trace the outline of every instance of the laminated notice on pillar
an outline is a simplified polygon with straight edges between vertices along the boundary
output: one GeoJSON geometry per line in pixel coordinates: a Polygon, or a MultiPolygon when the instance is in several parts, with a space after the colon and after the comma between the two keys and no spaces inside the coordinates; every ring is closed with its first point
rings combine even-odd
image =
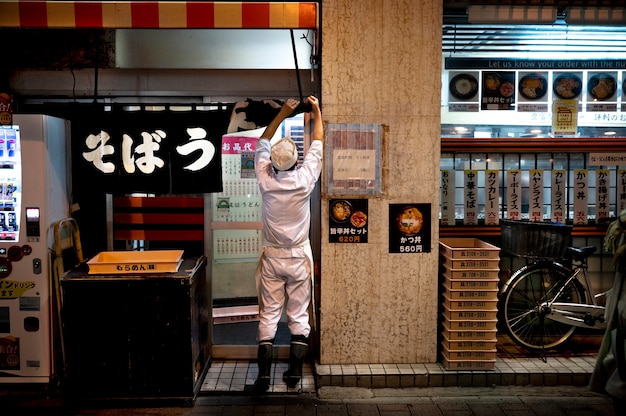
{"type": "Polygon", "coordinates": [[[509,170],[507,173],[507,182],[506,186],[507,198],[507,218],[511,220],[521,220],[521,170],[509,170]]]}
{"type": "Polygon", "coordinates": [[[358,195],[380,195],[382,191],[382,142],[383,126],[378,124],[327,124],[326,131],[325,161],[324,165],[325,173],[324,177],[327,194],[358,195]]]}
{"type": "Polygon", "coordinates": [[[574,198],[574,220],[573,218],[574,225],[584,225],[588,223],[588,204],[589,200],[588,195],[589,191],[588,186],[588,170],[586,169],[574,170],[574,182],[573,186],[574,198]]]}
{"type": "Polygon", "coordinates": [[[464,170],[464,225],[477,225],[478,221],[477,217],[478,211],[478,188],[477,184],[478,180],[478,170],[464,170]]]}

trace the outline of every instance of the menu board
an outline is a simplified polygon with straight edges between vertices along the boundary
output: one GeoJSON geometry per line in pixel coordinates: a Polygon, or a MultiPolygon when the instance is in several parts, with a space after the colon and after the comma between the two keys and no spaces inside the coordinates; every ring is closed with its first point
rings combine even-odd
{"type": "Polygon", "coordinates": [[[223,191],[214,195],[213,221],[255,222],[261,221],[261,197],[254,171],[254,152],[258,138],[254,137],[248,137],[243,136],[223,136],[222,141],[222,165],[223,191]]]}
{"type": "MultiPolygon", "coordinates": [[[[532,125],[548,125],[557,117],[563,118],[563,114],[556,114],[554,102],[574,101],[575,111],[569,113],[579,118],[574,130],[580,125],[586,126],[609,125],[623,126],[626,120],[626,59],[528,59],[506,58],[445,58],[444,73],[444,109],[442,113],[442,123],[448,124],[465,120],[467,124],[501,124],[504,119],[493,120],[493,111],[505,111],[513,116],[503,115],[511,124],[532,125]],[[473,111],[476,115],[462,115],[473,111]]],[[[561,134],[556,130],[553,135],[572,135],[571,131],[561,134]]]]}

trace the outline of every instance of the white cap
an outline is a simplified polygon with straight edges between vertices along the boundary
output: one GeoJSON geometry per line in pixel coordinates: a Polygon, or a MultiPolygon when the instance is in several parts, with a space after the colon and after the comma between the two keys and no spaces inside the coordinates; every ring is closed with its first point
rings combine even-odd
{"type": "Polygon", "coordinates": [[[271,160],[273,165],[276,170],[283,171],[292,167],[296,162],[298,158],[298,151],[294,142],[290,138],[286,137],[274,144],[271,148],[271,160]]]}

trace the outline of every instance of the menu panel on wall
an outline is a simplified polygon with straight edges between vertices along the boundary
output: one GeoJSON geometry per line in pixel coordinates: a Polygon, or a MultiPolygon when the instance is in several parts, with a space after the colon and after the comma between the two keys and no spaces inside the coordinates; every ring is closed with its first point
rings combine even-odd
{"type": "Polygon", "coordinates": [[[518,97],[517,112],[548,112],[549,73],[547,71],[535,72],[520,71],[519,75],[518,90],[518,97]]]}
{"type": "Polygon", "coordinates": [[[442,203],[441,208],[441,225],[455,225],[455,174],[453,170],[449,170],[441,170],[441,199],[442,203]]]}
{"type": "Polygon", "coordinates": [[[609,196],[610,182],[610,171],[607,169],[598,169],[596,172],[596,199],[595,203],[596,211],[595,216],[596,220],[607,219],[609,218],[610,194],[609,196]]]}
{"type": "Polygon", "coordinates": [[[243,135],[239,136],[223,136],[222,141],[222,161],[223,191],[213,195],[214,206],[213,211],[213,221],[248,222],[261,221],[261,197],[254,173],[254,161],[253,154],[258,138],[243,135]]]}
{"type": "Polygon", "coordinates": [[[534,169],[530,171],[530,175],[529,188],[530,186],[529,214],[531,221],[538,222],[543,221],[544,202],[543,204],[544,178],[544,171],[539,169],[534,169]]]}
{"type": "Polygon", "coordinates": [[[574,185],[574,196],[573,194],[574,202],[574,216],[573,221],[575,225],[584,225],[588,223],[588,202],[589,198],[588,193],[589,193],[588,184],[588,175],[589,173],[587,169],[578,169],[573,172],[574,177],[573,181],[574,185]]]}
{"type": "Polygon", "coordinates": [[[464,225],[478,225],[478,170],[465,170],[464,173],[465,190],[464,199],[465,208],[464,217],[464,225]]]}
{"type": "Polygon", "coordinates": [[[559,169],[557,170],[552,170],[551,181],[551,219],[553,222],[564,223],[567,217],[566,208],[566,171],[559,169]]]}
{"type": "Polygon", "coordinates": [[[482,79],[481,110],[511,110],[515,109],[515,79],[516,73],[512,71],[487,71],[482,73],[482,79]]]}
{"type": "Polygon", "coordinates": [[[499,223],[499,170],[487,170],[485,173],[485,225],[498,225],[499,223]]]}
{"type": "Polygon", "coordinates": [[[626,169],[617,169],[617,188],[616,192],[617,196],[617,212],[621,212],[622,210],[626,209],[626,169]]]}
{"type": "Polygon", "coordinates": [[[507,219],[514,220],[521,220],[521,170],[507,170],[507,202],[508,200],[507,209],[508,214],[507,219]]]}
{"type": "Polygon", "coordinates": [[[549,125],[557,115],[552,103],[559,100],[575,100],[577,105],[579,126],[618,125],[626,124],[626,59],[539,59],[446,57],[443,78],[448,91],[443,95],[442,124],[462,123],[471,124],[549,125]],[[506,110],[494,120],[493,111],[506,110]],[[471,79],[477,79],[478,85],[474,85],[471,79]],[[472,115],[463,113],[471,112],[479,113],[472,115]]]}

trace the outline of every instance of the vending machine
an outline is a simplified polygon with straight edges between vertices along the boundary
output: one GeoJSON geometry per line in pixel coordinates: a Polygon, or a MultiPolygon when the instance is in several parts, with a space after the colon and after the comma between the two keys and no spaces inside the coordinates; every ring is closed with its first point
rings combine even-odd
{"type": "Polygon", "coordinates": [[[50,229],[53,222],[69,217],[68,190],[68,171],[69,121],[43,115],[13,115],[13,125],[0,126],[0,383],[48,383],[54,375],[53,344],[53,305],[50,254],[54,244],[54,236],[50,229]]]}

